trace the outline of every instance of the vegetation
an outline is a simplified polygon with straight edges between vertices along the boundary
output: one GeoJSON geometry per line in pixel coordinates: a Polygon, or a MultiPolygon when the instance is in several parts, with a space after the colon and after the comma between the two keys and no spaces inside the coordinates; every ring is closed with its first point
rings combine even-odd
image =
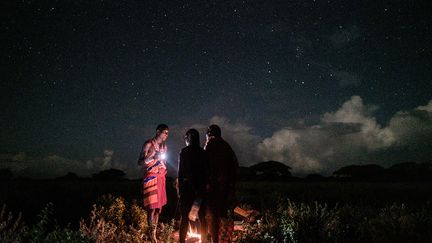
{"type": "MultiPolygon", "coordinates": [[[[260,214],[255,220],[243,222],[244,231],[235,231],[236,242],[432,242],[432,184],[422,183],[306,182],[257,182],[249,181],[238,183],[238,198],[242,208],[259,210],[260,214]]],[[[3,206],[0,215],[0,242],[148,242],[147,214],[140,205],[140,181],[96,181],[86,180],[20,181],[6,180],[0,187],[2,195],[9,195],[2,199],[24,208],[28,207],[32,209],[39,205],[44,205],[34,218],[26,216],[32,211],[27,210],[21,215],[17,209],[3,206]],[[86,208],[77,211],[78,206],[86,208]],[[57,221],[55,216],[62,220],[57,221]]],[[[175,211],[176,204],[175,193],[167,183],[168,203],[164,209],[158,234],[162,241],[170,242],[177,227],[175,211]]]]}
{"type": "Polygon", "coordinates": [[[261,219],[253,223],[247,223],[246,232],[237,232],[237,241],[240,242],[432,242],[432,232],[429,230],[432,226],[432,208],[430,203],[419,209],[408,208],[403,204],[394,204],[379,208],[361,207],[348,205],[342,206],[329,207],[325,204],[314,203],[310,204],[301,203],[297,204],[288,200],[279,202],[276,209],[270,209],[265,211],[261,219]]]}

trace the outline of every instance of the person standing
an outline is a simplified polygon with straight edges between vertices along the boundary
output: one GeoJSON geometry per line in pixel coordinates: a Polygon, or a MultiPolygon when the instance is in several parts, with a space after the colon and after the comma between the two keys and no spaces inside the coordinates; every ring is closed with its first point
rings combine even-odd
{"type": "Polygon", "coordinates": [[[213,242],[228,242],[232,241],[230,232],[225,232],[225,238],[219,237],[225,229],[225,225],[221,225],[221,220],[228,222],[229,215],[233,216],[233,212],[235,201],[235,180],[238,167],[238,161],[234,151],[231,147],[221,136],[221,128],[214,124],[208,127],[206,135],[206,144],[204,148],[208,157],[208,182],[206,190],[207,190],[207,205],[206,216],[210,234],[213,242]]]}
{"type": "MultiPolygon", "coordinates": [[[[195,129],[189,129],[186,133],[184,138],[186,145],[181,151],[179,155],[178,172],[177,181],[178,179],[178,194],[180,207],[179,207],[181,216],[180,223],[179,239],[180,243],[185,242],[189,224],[189,214],[193,205],[197,208],[200,207],[204,198],[205,188],[207,175],[206,174],[207,158],[204,150],[200,146],[199,132],[195,129]]],[[[197,215],[192,216],[198,216],[200,223],[201,242],[204,242],[207,233],[206,228],[204,209],[201,207],[197,215]]],[[[192,221],[196,221],[198,219],[193,217],[192,221]]]]}
{"type": "Polygon", "coordinates": [[[161,124],[156,127],[156,133],[155,137],[146,141],[143,146],[138,161],[138,165],[142,166],[143,170],[143,203],[144,207],[147,211],[148,215],[147,215],[150,232],[150,238],[152,242],[156,242],[156,230],[158,223],[159,216],[162,210],[162,207],[167,203],[166,188],[166,179],[165,177],[167,173],[166,160],[167,147],[165,143],[168,137],[169,130],[167,125],[161,124]]]}

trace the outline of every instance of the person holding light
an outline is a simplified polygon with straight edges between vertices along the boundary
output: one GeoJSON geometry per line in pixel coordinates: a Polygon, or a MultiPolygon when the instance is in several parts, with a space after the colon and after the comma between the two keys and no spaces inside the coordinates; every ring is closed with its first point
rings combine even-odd
{"type": "Polygon", "coordinates": [[[142,166],[143,170],[143,203],[144,207],[147,211],[148,224],[150,229],[150,238],[153,242],[157,242],[156,234],[156,230],[158,223],[159,216],[162,210],[162,207],[167,204],[166,187],[166,173],[167,175],[166,159],[167,147],[165,143],[168,137],[169,130],[167,125],[161,124],[156,127],[156,133],[155,137],[146,141],[143,146],[138,161],[138,165],[142,166]]]}

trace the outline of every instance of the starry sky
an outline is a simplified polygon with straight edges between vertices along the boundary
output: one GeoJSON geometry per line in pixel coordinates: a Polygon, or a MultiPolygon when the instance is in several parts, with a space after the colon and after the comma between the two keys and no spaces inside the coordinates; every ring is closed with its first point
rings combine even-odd
{"type": "Polygon", "coordinates": [[[51,1],[7,0],[0,3],[1,20],[0,57],[1,105],[0,167],[13,169],[14,174],[36,177],[51,177],[73,172],[83,176],[113,167],[123,169],[131,178],[140,174],[135,164],[143,142],[153,136],[156,125],[163,122],[170,126],[169,140],[171,173],[175,173],[177,154],[183,144],[182,136],[189,127],[196,127],[204,136],[205,127],[215,122],[222,127],[222,135],[232,144],[243,166],[266,160],[278,160],[290,166],[296,174],[319,173],[328,174],[343,165],[375,163],[386,166],[399,162],[413,161],[422,162],[431,160],[432,118],[432,28],[430,20],[430,5],[425,1],[347,1],[296,0],[278,1],[116,1],[51,1]]]}

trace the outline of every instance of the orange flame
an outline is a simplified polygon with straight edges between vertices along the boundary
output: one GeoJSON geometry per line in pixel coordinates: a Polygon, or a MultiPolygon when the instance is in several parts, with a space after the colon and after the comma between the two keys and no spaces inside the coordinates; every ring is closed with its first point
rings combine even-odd
{"type": "Polygon", "coordinates": [[[198,233],[197,228],[195,228],[193,229],[189,223],[189,228],[187,234],[186,241],[189,242],[196,242],[200,243],[201,241],[201,235],[198,233]]]}

